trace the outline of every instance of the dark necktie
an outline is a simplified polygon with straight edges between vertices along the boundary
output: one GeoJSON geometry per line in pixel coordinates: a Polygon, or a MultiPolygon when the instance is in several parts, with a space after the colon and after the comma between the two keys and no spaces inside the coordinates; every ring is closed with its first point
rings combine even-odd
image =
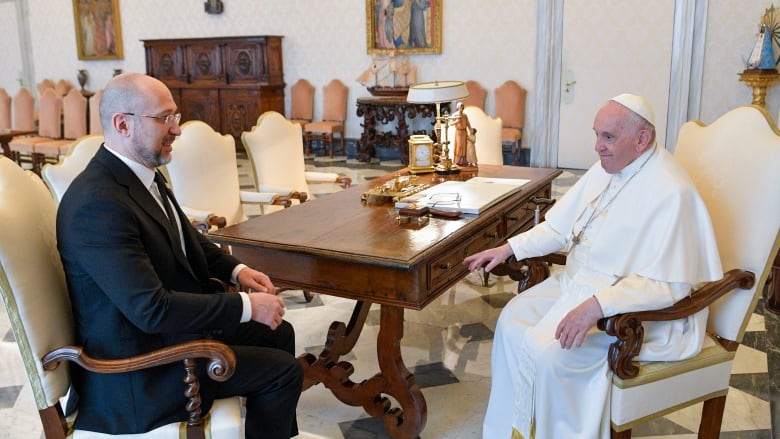
{"type": "Polygon", "coordinates": [[[180,248],[182,248],[180,238],[179,227],[169,201],[165,179],[159,171],[155,173],[154,181],[157,185],[158,191],[160,195],[162,204],[171,226],[171,232],[174,237],[174,243],[180,248]]]}

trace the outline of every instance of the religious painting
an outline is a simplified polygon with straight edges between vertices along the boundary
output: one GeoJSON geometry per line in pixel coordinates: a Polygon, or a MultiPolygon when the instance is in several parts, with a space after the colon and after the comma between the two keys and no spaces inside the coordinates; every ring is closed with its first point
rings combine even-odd
{"type": "Polygon", "coordinates": [[[73,0],[73,5],[78,54],[79,60],[100,60],[123,59],[123,51],[121,33],[119,7],[118,0],[73,0]]]}
{"type": "Polygon", "coordinates": [[[367,48],[368,54],[440,54],[442,50],[442,0],[366,0],[366,26],[367,48]]]}

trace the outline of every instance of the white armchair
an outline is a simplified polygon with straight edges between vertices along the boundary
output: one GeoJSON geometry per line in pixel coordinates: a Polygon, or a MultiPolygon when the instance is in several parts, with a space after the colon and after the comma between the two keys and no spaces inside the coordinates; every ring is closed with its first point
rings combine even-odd
{"type": "MultiPolygon", "coordinates": [[[[494,118],[486,113],[481,109],[475,106],[465,106],[463,112],[468,118],[470,125],[475,131],[475,146],[478,164],[495,165],[503,165],[502,128],[502,122],[501,118],[494,118]]],[[[450,158],[454,160],[454,150],[452,142],[455,137],[455,126],[449,126],[447,135],[450,142],[449,151],[450,158]]]]}
{"type": "Polygon", "coordinates": [[[344,188],[351,186],[351,178],[334,173],[305,171],[305,167],[301,125],[288,120],[278,112],[269,111],[261,115],[252,130],[242,134],[242,140],[250,160],[257,188],[261,191],[274,191],[301,201],[314,198],[310,190],[310,184],[323,183],[337,183],[344,188]]]}
{"type": "Polygon", "coordinates": [[[83,170],[94,156],[104,140],[102,135],[93,134],[81,137],[73,142],[65,155],[60,156],[58,164],[45,164],[41,171],[43,179],[46,183],[56,203],[58,203],[71,183],[83,170]]]}
{"type": "Polygon", "coordinates": [[[247,220],[242,203],[252,204],[290,206],[290,200],[272,191],[257,192],[240,190],[234,137],[227,135],[222,135],[202,121],[189,121],[182,125],[182,133],[174,142],[171,162],[164,167],[174,194],[185,213],[193,220],[220,227],[234,224],[247,220]]]}

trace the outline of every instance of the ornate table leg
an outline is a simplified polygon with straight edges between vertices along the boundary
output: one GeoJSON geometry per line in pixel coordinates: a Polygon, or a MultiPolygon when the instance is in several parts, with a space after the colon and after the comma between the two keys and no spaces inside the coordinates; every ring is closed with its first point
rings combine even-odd
{"type": "Polygon", "coordinates": [[[355,368],[349,363],[338,358],[352,350],[362,329],[371,304],[360,300],[356,305],[348,326],[341,322],[333,322],[330,327],[325,347],[316,359],[312,354],[305,354],[299,357],[305,371],[304,390],[318,383],[325,385],[340,401],[352,406],[362,406],[370,416],[383,418],[384,427],[390,436],[397,439],[409,439],[418,438],[427,421],[427,406],[419,388],[415,383],[414,377],[403,364],[400,351],[400,341],[403,336],[403,308],[383,305],[380,312],[380,329],[377,341],[377,350],[380,372],[369,379],[356,384],[349,379],[355,368]],[[383,395],[390,395],[398,401],[401,407],[392,407],[392,401],[383,395]]]}

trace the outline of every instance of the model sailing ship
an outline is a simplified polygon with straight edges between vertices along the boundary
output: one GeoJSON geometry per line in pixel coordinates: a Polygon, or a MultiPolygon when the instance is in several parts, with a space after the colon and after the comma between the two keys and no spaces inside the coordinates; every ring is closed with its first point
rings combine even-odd
{"type": "Polygon", "coordinates": [[[360,75],[357,79],[358,82],[367,87],[367,89],[373,96],[406,96],[410,84],[416,83],[416,69],[407,58],[396,59],[395,55],[381,56],[374,55],[369,68],[360,75]]]}

